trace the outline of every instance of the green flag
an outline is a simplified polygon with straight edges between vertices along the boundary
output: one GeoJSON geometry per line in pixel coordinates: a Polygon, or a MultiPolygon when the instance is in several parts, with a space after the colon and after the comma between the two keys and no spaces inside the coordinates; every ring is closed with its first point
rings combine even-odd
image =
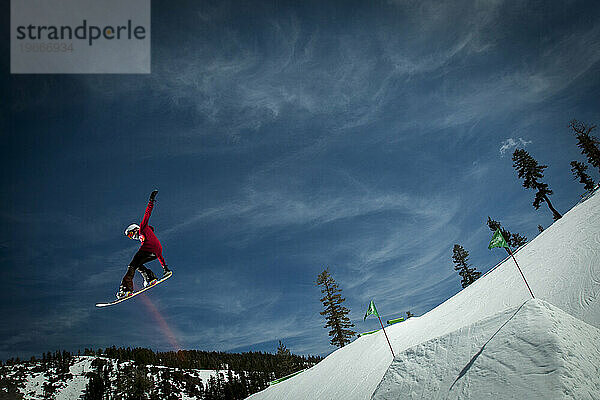
{"type": "Polygon", "coordinates": [[[502,234],[499,228],[498,230],[496,230],[492,238],[488,247],[488,249],[491,249],[495,247],[504,247],[508,248],[509,247],[502,234]]]}
{"type": "Polygon", "coordinates": [[[374,303],[372,299],[367,310],[367,311],[364,317],[364,320],[366,320],[367,316],[370,315],[375,315],[379,317],[379,315],[376,308],[374,303]]]}

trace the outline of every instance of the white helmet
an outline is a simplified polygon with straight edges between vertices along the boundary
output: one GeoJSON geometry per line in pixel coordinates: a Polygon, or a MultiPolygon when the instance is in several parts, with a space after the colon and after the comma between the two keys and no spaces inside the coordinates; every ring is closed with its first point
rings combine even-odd
{"type": "Polygon", "coordinates": [[[131,224],[126,228],[125,233],[126,236],[134,240],[137,240],[139,237],[139,229],[140,229],[139,225],[135,224],[131,224]]]}

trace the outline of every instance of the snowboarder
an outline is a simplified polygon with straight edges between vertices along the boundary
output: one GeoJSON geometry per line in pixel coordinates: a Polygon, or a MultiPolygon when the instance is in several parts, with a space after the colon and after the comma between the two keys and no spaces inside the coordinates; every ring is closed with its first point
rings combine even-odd
{"type": "Polygon", "coordinates": [[[118,299],[131,295],[133,291],[133,279],[136,269],[140,272],[144,280],[144,287],[154,284],[157,280],[156,275],[148,268],[143,264],[158,259],[163,269],[163,276],[170,272],[162,255],[162,246],[158,239],[154,233],[154,228],[148,224],[158,190],[154,190],[151,194],[145,212],[143,219],[140,225],[134,224],[129,225],[125,231],[125,235],[131,239],[135,240],[139,240],[142,244],[130,263],[126,273],[122,280],[117,296],[118,299]]]}

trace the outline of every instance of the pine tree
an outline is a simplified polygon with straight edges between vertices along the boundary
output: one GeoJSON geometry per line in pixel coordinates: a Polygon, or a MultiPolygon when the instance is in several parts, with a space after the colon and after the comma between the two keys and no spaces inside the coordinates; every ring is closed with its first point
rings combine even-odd
{"type": "Polygon", "coordinates": [[[150,390],[154,384],[146,375],[144,367],[136,367],[134,370],[132,386],[132,389],[129,393],[129,399],[141,399],[146,397],[146,392],[150,390]]]}
{"type": "Polygon", "coordinates": [[[278,356],[283,356],[287,357],[291,355],[290,350],[283,344],[281,340],[279,340],[276,354],[278,356]]]}
{"type": "Polygon", "coordinates": [[[548,197],[554,192],[549,189],[547,184],[539,181],[539,179],[543,178],[543,170],[548,167],[545,165],[538,165],[537,161],[526,151],[522,149],[516,149],[513,155],[512,160],[514,161],[513,165],[518,173],[518,178],[524,178],[523,187],[537,190],[533,205],[536,210],[539,209],[542,202],[546,202],[551,211],[552,211],[554,220],[559,220],[562,216],[552,205],[548,197]]]}
{"type": "Polygon", "coordinates": [[[580,183],[584,184],[584,188],[586,191],[590,191],[595,188],[595,184],[590,176],[586,172],[587,166],[580,162],[576,161],[571,161],[570,165],[572,166],[571,170],[577,180],[578,178],[580,183]]]}
{"type": "Polygon", "coordinates": [[[476,268],[470,268],[468,262],[469,253],[464,249],[461,245],[455,244],[453,250],[453,254],[452,258],[455,265],[454,269],[457,271],[462,278],[461,284],[463,288],[467,287],[481,276],[481,272],[476,271],[476,268]]]}
{"type": "Polygon", "coordinates": [[[279,340],[279,344],[277,348],[276,356],[278,360],[277,371],[278,375],[281,377],[288,375],[294,372],[294,363],[291,354],[290,350],[279,340]]]}
{"type": "Polygon", "coordinates": [[[348,328],[354,327],[347,315],[350,311],[341,304],[346,300],[341,295],[341,290],[335,281],[331,276],[327,268],[319,274],[315,284],[321,287],[321,293],[325,294],[320,300],[323,304],[325,310],[319,313],[326,316],[327,323],[324,328],[331,328],[329,335],[331,338],[330,343],[341,348],[350,342],[350,339],[357,333],[348,328]]]}
{"type": "Polygon", "coordinates": [[[578,141],[577,145],[581,150],[582,154],[586,156],[590,164],[600,170],[600,141],[590,133],[597,127],[595,125],[589,126],[582,122],[575,120],[571,120],[570,126],[574,133],[578,141]]]}
{"type": "Polygon", "coordinates": [[[542,225],[538,225],[538,229],[541,234],[544,230],[544,229],[542,225]]]}
{"type": "Polygon", "coordinates": [[[102,400],[104,396],[106,389],[103,380],[99,374],[95,372],[90,372],[85,375],[89,380],[86,386],[83,399],[86,400],[102,400]]]}
{"type": "Polygon", "coordinates": [[[505,229],[501,226],[500,222],[493,220],[488,216],[487,225],[493,233],[494,232],[499,229],[500,229],[503,236],[507,242],[510,247],[517,248],[527,243],[527,237],[521,235],[517,233],[512,233],[505,229]]]}

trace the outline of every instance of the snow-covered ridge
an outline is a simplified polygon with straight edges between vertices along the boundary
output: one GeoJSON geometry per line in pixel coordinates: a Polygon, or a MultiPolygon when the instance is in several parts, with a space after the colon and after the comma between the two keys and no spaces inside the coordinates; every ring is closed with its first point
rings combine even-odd
{"type": "MultiPolygon", "coordinates": [[[[0,387],[0,396],[22,395],[24,399],[36,400],[48,398],[46,393],[51,392],[53,399],[60,400],[78,399],[83,396],[90,379],[89,373],[97,372],[97,368],[92,364],[101,362],[108,366],[108,378],[114,385],[119,377],[119,373],[135,363],[129,361],[121,362],[110,358],[94,356],[74,356],[69,365],[68,372],[60,373],[56,367],[43,368],[41,361],[23,363],[15,365],[1,367],[2,374],[1,378],[11,383],[11,387],[0,387]]],[[[201,383],[205,385],[212,379],[221,379],[225,381],[228,379],[228,371],[215,370],[184,369],[146,365],[148,379],[157,386],[164,377],[177,373],[190,383],[201,383]]],[[[189,400],[200,398],[191,394],[192,390],[184,388],[179,379],[170,379],[170,383],[175,389],[181,399],[189,400]]]]}
{"type": "MultiPolygon", "coordinates": [[[[600,399],[600,372],[596,366],[600,364],[597,350],[600,346],[600,338],[597,333],[600,324],[600,195],[596,194],[572,209],[528,244],[515,255],[538,301],[526,303],[531,297],[511,258],[491,272],[426,314],[386,328],[397,358],[393,360],[382,332],[361,337],[301,374],[252,396],[252,400],[265,399],[320,399],[447,398],[600,399]],[[547,362],[550,367],[546,375],[554,375],[544,392],[531,392],[535,385],[521,378],[529,373],[538,374],[547,362]],[[519,363],[509,368],[499,362],[491,363],[494,351],[511,350],[512,357],[520,357],[534,364],[519,363]],[[537,353],[555,339],[553,350],[560,352],[572,351],[575,356],[561,359],[537,353]],[[529,328],[533,333],[517,347],[509,344],[515,334],[529,328]],[[481,393],[475,386],[486,383],[490,390],[481,393]],[[504,388],[505,397],[495,393],[504,388]],[[481,349],[481,354],[464,370],[481,349]],[[577,358],[587,352],[591,358],[577,358]],[[569,320],[569,324],[561,324],[559,319],[569,320]],[[508,320],[522,306],[513,319],[508,320]],[[552,315],[560,315],[556,321],[552,315]]],[[[535,381],[544,387],[544,379],[535,381]]]]}

